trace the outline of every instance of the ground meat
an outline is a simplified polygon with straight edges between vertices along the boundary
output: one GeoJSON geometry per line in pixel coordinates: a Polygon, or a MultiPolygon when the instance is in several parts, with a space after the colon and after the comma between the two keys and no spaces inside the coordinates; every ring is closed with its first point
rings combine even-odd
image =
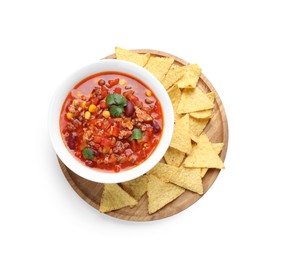
{"type": "Polygon", "coordinates": [[[76,128],[73,124],[69,123],[67,126],[67,129],[70,131],[74,131],[76,128]]]}
{"type": "Polygon", "coordinates": [[[79,112],[78,110],[78,106],[77,106],[74,104],[70,104],[68,108],[69,112],[73,114],[75,114],[79,112]]]}
{"type": "Polygon", "coordinates": [[[118,138],[121,139],[127,138],[131,136],[132,135],[132,131],[128,130],[121,130],[119,133],[119,134],[118,138]]]}
{"type": "Polygon", "coordinates": [[[83,136],[83,140],[86,142],[88,142],[92,140],[93,138],[93,132],[90,130],[86,130],[88,131],[84,132],[83,136]]]}
{"type": "Polygon", "coordinates": [[[139,108],[136,105],[135,108],[136,115],[138,119],[138,121],[142,122],[146,121],[145,122],[153,120],[152,119],[152,117],[144,111],[139,108]]]}

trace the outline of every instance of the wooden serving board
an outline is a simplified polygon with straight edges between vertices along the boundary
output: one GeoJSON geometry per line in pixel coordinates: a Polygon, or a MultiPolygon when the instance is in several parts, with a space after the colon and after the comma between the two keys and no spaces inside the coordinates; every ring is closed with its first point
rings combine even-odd
{"type": "MultiPolygon", "coordinates": [[[[113,211],[106,214],[116,218],[133,221],[147,221],[160,219],[174,215],[189,207],[203,196],[201,196],[193,192],[186,190],[181,196],[158,211],[151,215],[148,214],[147,205],[147,195],[145,194],[141,199],[136,207],[132,208],[126,207],[119,210],[113,211]]],[[[224,108],[220,98],[212,85],[206,77],[202,73],[197,86],[205,92],[215,91],[216,95],[214,113],[213,117],[205,129],[205,131],[211,142],[223,142],[225,145],[220,155],[221,158],[224,162],[227,151],[228,143],[228,127],[227,120],[224,108]]],[[[58,158],[60,166],[67,180],[80,197],[93,207],[98,210],[103,189],[103,184],[90,181],[83,178],[77,175],[64,165],[62,161],[58,158]]],[[[137,50],[133,50],[139,53],[151,53],[151,55],[165,57],[170,57],[174,58],[177,65],[186,65],[189,63],[171,54],[155,50],[139,49],[137,50]]],[[[209,169],[204,178],[203,177],[204,195],[217,178],[220,171],[219,169],[209,169]]],[[[105,57],[105,59],[115,58],[115,54],[105,57]]]]}

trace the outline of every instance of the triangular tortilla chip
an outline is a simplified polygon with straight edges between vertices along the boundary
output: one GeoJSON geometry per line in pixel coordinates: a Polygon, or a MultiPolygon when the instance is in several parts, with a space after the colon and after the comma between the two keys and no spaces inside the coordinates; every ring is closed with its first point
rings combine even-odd
{"type": "Polygon", "coordinates": [[[150,55],[149,53],[145,54],[139,54],[133,51],[130,51],[119,47],[115,47],[116,58],[120,60],[123,60],[135,63],[136,64],[143,67],[144,66],[145,66],[148,61],[150,57],[150,55]]]}
{"type": "Polygon", "coordinates": [[[159,162],[159,163],[156,164],[151,170],[147,172],[147,175],[153,175],[157,177],[165,182],[169,182],[170,176],[178,171],[178,168],[174,166],[159,162]]]}
{"type": "Polygon", "coordinates": [[[189,156],[185,159],[184,164],[185,167],[200,168],[216,168],[220,169],[224,168],[224,165],[222,161],[218,155],[215,151],[212,145],[209,141],[206,135],[201,135],[199,138],[199,142],[193,146],[192,150],[189,156]]]}
{"type": "Polygon", "coordinates": [[[142,196],[146,193],[147,189],[147,175],[143,175],[139,177],[130,181],[120,183],[123,189],[138,201],[139,201],[142,196]]]}
{"type": "Polygon", "coordinates": [[[185,69],[183,69],[187,66],[183,66],[181,67],[177,65],[173,64],[172,65],[168,72],[162,81],[162,83],[165,89],[169,89],[172,85],[184,75],[185,69]]]}
{"type": "Polygon", "coordinates": [[[212,109],[208,109],[210,110],[204,110],[190,113],[190,116],[195,118],[198,119],[208,119],[212,118],[212,109]]]}
{"type": "Polygon", "coordinates": [[[214,105],[209,99],[206,95],[206,94],[202,92],[199,88],[194,88],[196,89],[185,89],[182,94],[181,98],[177,111],[177,113],[181,114],[194,112],[204,110],[210,109],[214,107],[214,105]]]}
{"type": "Polygon", "coordinates": [[[166,152],[164,156],[164,158],[167,164],[170,165],[177,167],[179,167],[184,159],[185,157],[185,153],[178,150],[174,148],[170,147],[169,147],[166,152]]]}
{"type": "Polygon", "coordinates": [[[197,193],[201,195],[202,193],[203,195],[203,189],[202,180],[200,176],[200,168],[188,168],[180,167],[176,174],[172,174],[170,178],[170,182],[175,184],[179,186],[197,193]]]}
{"type": "Polygon", "coordinates": [[[154,213],[158,210],[162,208],[169,203],[174,200],[182,194],[184,193],[185,189],[182,188],[170,183],[166,183],[161,180],[153,175],[149,175],[148,178],[149,179],[148,184],[148,192],[147,190],[148,197],[148,210],[149,214],[153,214],[154,213]]]}
{"type": "Polygon", "coordinates": [[[210,93],[206,93],[206,95],[211,102],[214,103],[216,95],[215,92],[208,92],[210,93]]]}
{"type": "Polygon", "coordinates": [[[143,67],[146,69],[150,72],[160,81],[162,81],[169,70],[174,61],[174,59],[173,58],[161,57],[155,57],[151,56],[148,61],[146,65],[143,67]]]}
{"type": "Polygon", "coordinates": [[[190,125],[189,121],[190,119],[188,114],[187,114],[181,118],[182,119],[177,120],[174,127],[174,131],[172,139],[170,145],[170,147],[172,147],[176,149],[185,153],[189,154],[191,150],[191,142],[190,131],[189,127],[190,125]]]}
{"type": "Polygon", "coordinates": [[[212,143],[213,148],[218,155],[222,150],[224,146],[224,143],[212,143]]]}
{"type": "Polygon", "coordinates": [[[200,177],[203,178],[206,174],[208,170],[208,168],[201,168],[200,173],[200,177]]]}
{"type": "Polygon", "coordinates": [[[190,135],[193,141],[198,142],[198,136],[202,133],[206,126],[209,121],[209,119],[198,119],[191,117],[190,118],[189,122],[190,124],[189,128],[190,130],[190,135]]]}
{"type": "Polygon", "coordinates": [[[184,74],[182,78],[178,80],[175,84],[180,88],[195,88],[199,79],[200,73],[201,75],[201,70],[197,64],[194,64],[186,66],[186,69],[184,74]]]}
{"type": "MultiPolygon", "coordinates": [[[[216,153],[219,154],[222,150],[224,146],[224,143],[212,143],[212,146],[216,153]]],[[[202,168],[200,174],[201,178],[203,178],[207,172],[208,170],[208,168],[202,168]]]]}
{"type": "Polygon", "coordinates": [[[99,207],[100,212],[108,212],[114,210],[115,210],[128,206],[132,207],[136,205],[137,201],[132,197],[117,184],[104,184],[104,188],[100,204],[100,209],[99,207]]]}
{"type": "Polygon", "coordinates": [[[181,90],[176,86],[174,86],[168,90],[168,93],[169,97],[170,97],[174,112],[174,117],[175,123],[178,119],[182,116],[177,113],[177,109],[181,98],[181,90]]]}

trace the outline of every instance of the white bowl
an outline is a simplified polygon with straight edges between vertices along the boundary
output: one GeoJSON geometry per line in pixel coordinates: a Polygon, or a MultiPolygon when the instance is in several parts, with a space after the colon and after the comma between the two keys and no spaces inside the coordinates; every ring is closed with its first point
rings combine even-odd
{"type": "Polygon", "coordinates": [[[144,174],[156,165],[161,159],[168,148],[172,137],[174,126],[174,114],[172,104],[166,91],[160,82],[149,72],[143,68],[133,63],[120,60],[109,59],[105,60],[101,60],[80,69],[72,74],[59,86],[52,99],[49,111],[48,124],[51,141],[56,152],[59,157],[67,167],[80,176],[91,181],[103,183],[118,183],[128,181],[136,178],[144,174]],[[71,154],[66,147],[62,139],[59,122],[61,109],[64,102],[69,92],[77,83],[91,75],[109,71],[113,71],[125,73],[133,76],[139,79],[151,88],[151,89],[160,101],[163,113],[163,128],[160,142],[150,157],[141,164],[133,168],[126,170],[122,170],[118,173],[109,173],[100,171],[94,168],[90,168],[86,166],[71,154]]]}

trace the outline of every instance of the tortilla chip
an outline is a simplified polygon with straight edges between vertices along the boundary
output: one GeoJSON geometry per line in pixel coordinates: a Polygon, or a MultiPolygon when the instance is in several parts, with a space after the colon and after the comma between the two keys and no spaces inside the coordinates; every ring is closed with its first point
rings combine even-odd
{"type": "Polygon", "coordinates": [[[178,171],[178,168],[174,166],[167,164],[159,162],[156,166],[149,171],[148,170],[147,175],[153,175],[156,177],[157,177],[165,182],[169,182],[170,177],[178,171]]]}
{"type": "Polygon", "coordinates": [[[224,146],[224,143],[212,143],[213,148],[218,155],[222,150],[224,146]]]}
{"type": "Polygon", "coordinates": [[[148,186],[147,190],[148,198],[148,210],[149,214],[152,214],[174,200],[182,194],[184,193],[185,189],[182,188],[170,183],[166,183],[161,180],[153,175],[149,175],[148,178],[148,186]]]}
{"type": "Polygon", "coordinates": [[[134,198],[138,201],[139,201],[142,196],[146,193],[147,189],[147,175],[143,175],[139,177],[130,181],[120,183],[123,189],[134,198]]]}
{"type": "Polygon", "coordinates": [[[168,93],[169,97],[170,97],[174,112],[174,118],[175,122],[179,119],[180,119],[181,116],[177,113],[177,109],[181,98],[181,90],[176,86],[174,86],[168,90],[168,93]]]}
{"type": "Polygon", "coordinates": [[[194,64],[186,66],[186,69],[184,74],[182,78],[178,80],[175,84],[180,88],[195,88],[199,79],[200,73],[201,75],[201,70],[197,64],[194,64]]]}
{"type": "Polygon", "coordinates": [[[190,130],[190,135],[193,141],[198,142],[198,138],[201,133],[202,133],[206,126],[209,121],[209,119],[198,119],[191,117],[190,118],[189,122],[190,124],[189,128],[190,130]]]}
{"type": "Polygon", "coordinates": [[[200,174],[200,168],[188,168],[180,167],[178,172],[175,174],[171,175],[170,182],[175,184],[179,186],[197,193],[201,195],[202,193],[203,195],[203,189],[202,180],[200,174]]]}
{"type": "Polygon", "coordinates": [[[192,150],[190,155],[185,159],[184,164],[185,167],[200,168],[216,168],[220,169],[224,168],[224,165],[222,161],[218,155],[215,151],[212,145],[209,141],[207,137],[204,134],[199,137],[199,142],[193,146],[192,150]]]}
{"type": "Polygon", "coordinates": [[[212,109],[208,109],[210,110],[206,110],[194,112],[190,113],[190,116],[198,119],[208,119],[212,118],[212,109]]]}
{"type": "Polygon", "coordinates": [[[208,168],[201,168],[200,173],[200,177],[203,178],[207,172],[208,170],[208,168]]]}
{"type": "Polygon", "coordinates": [[[104,184],[104,188],[100,204],[100,206],[99,210],[104,213],[110,211],[115,210],[128,206],[132,207],[136,205],[138,202],[125,191],[117,184],[104,184]]]}
{"type": "Polygon", "coordinates": [[[209,99],[206,95],[206,94],[202,92],[199,88],[194,88],[196,89],[185,89],[182,94],[181,98],[177,111],[178,114],[189,113],[204,110],[210,109],[214,107],[214,105],[209,99]]]}
{"type": "Polygon", "coordinates": [[[215,92],[210,92],[206,94],[206,95],[211,102],[214,103],[216,95],[215,92]]]}
{"type": "Polygon", "coordinates": [[[164,156],[164,158],[167,164],[170,165],[177,167],[179,167],[184,159],[185,155],[185,153],[174,148],[170,147],[169,147],[166,152],[164,156]]]}
{"type": "MultiPolygon", "coordinates": [[[[222,150],[224,146],[224,143],[212,143],[212,146],[216,153],[219,154],[222,150]]],[[[207,172],[208,170],[208,168],[202,168],[200,174],[201,178],[203,178],[207,172]]]]}
{"type": "Polygon", "coordinates": [[[131,62],[143,67],[144,66],[145,66],[148,61],[150,57],[150,55],[149,53],[145,54],[139,54],[133,51],[130,51],[119,47],[115,47],[116,58],[120,60],[123,60],[131,62]]]}
{"type": "Polygon", "coordinates": [[[166,90],[170,88],[173,84],[183,76],[185,71],[184,68],[185,66],[180,67],[180,66],[174,64],[173,63],[168,72],[162,81],[162,83],[164,87],[166,90]]]}
{"type": "Polygon", "coordinates": [[[189,122],[190,118],[188,114],[187,114],[181,118],[182,119],[177,120],[174,127],[174,131],[172,139],[170,145],[170,147],[172,147],[178,150],[188,154],[191,152],[191,143],[190,130],[189,128],[190,124],[189,122]]]}
{"type": "Polygon", "coordinates": [[[146,69],[150,72],[160,81],[162,81],[169,70],[174,61],[174,59],[173,58],[161,57],[155,57],[151,56],[148,61],[146,65],[143,67],[146,69]]]}

